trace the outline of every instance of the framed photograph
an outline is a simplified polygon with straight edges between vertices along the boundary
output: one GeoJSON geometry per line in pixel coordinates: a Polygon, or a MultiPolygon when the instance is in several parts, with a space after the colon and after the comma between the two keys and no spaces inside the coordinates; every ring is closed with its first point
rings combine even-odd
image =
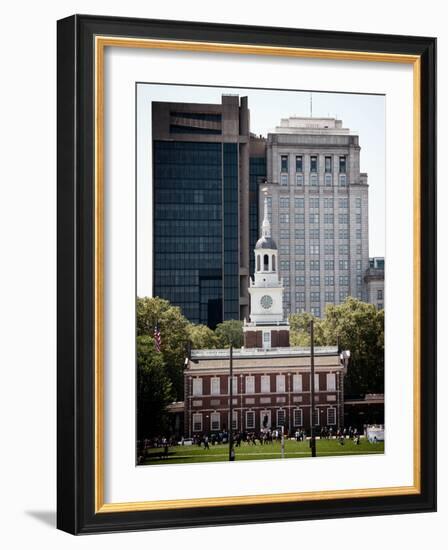
{"type": "Polygon", "coordinates": [[[75,15],[58,23],[58,528],[73,534],[434,511],[436,507],[436,233],[435,115],[436,40],[432,38],[75,15]]]}

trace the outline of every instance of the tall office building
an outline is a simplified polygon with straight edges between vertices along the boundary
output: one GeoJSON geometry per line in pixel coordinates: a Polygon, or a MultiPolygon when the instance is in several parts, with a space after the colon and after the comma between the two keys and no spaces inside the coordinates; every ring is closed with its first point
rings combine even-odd
{"type": "Polygon", "coordinates": [[[152,102],[153,167],[153,247],[154,251],[153,295],[165,298],[182,309],[183,314],[192,322],[206,324],[213,328],[225,319],[244,319],[248,313],[249,239],[249,114],[247,98],[231,95],[222,95],[222,104],[208,104],[152,102]]]}
{"type": "Polygon", "coordinates": [[[369,259],[369,268],[365,275],[365,280],[367,288],[367,301],[375,305],[379,309],[383,309],[385,297],[384,294],[384,270],[385,266],[383,257],[374,257],[369,259]]]}
{"type": "MultiPolygon", "coordinates": [[[[367,174],[360,172],[360,149],[358,136],[342,126],[342,121],[331,118],[292,118],[282,119],[280,126],[267,136],[267,192],[273,232],[278,236],[280,273],[285,288],[284,297],[285,313],[307,311],[317,316],[323,316],[326,304],[337,304],[342,302],[350,295],[367,301],[365,273],[369,266],[368,237],[368,195],[367,174]]],[[[260,192],[259,207],[261,212],[263,198],[260,192]]]]}

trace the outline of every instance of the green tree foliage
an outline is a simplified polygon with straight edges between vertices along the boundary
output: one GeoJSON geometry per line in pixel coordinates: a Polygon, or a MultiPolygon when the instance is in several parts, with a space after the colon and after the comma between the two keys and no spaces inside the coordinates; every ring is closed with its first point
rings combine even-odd
{"type": "Polygon", "coordinates": [[[168,427],[168,421],[166,409],[167,405],[173,401],[172,385],[166,370],[166,366],[163,360],[163,355],[155,351],[154,344],[152,336],[137,336],[137,438],[140,440],[165,433],[168,427]]]}
{"type": "Polygon", "coordinates": [[[214,349],[220,347],[220,342],[218,337],[215,332],[205,325],[195,324],[190,324],[188,327],[188,332],[191,345],[192,349],[214,349]]]}
{"type": "Polygon", "coordinates": [[[327,306],[325,319],[323,323],[326,343],[335,343],[339,336],[339,343],[340,349],[347,349],[352,352],[347,375],[345,379],[345,394],[380,393],[384,392],[384,310],[377,310],[375,306],[350,297],[343,304],[336,306],[332,305],[327,306]]]}
{"type": "Polygon", "coordinates": [[[318,319],[307,313],[294,314],[290,316],[290,323],[291,331],[290,335],[291,345],[308,347],[310,343],[309,327],[310,319],[314,320],[315,346],[335,345],[339,342],[340,349],[350,350],[351,357],[345,382],[345,391],[347,395],[353,394],[380,393],[384,392],[384,310],[377,310],[375,306],[350,297],[343,304],[327,306],[324,319],[318,319]]]}
{"type": "Polygon", "coordinates": [[[151,336],[154,348],[153,335],[155,326],[158,325],[161,335],[162,342],[161,349],[166,371],[172,383],[174,396],[176,400],[183,400],[183,369],[185,358],[188,352],[189,332],[189,324],[186,318],[183,316],[179,307],[172,306],[168,301],[157,297],[153,298],[146,297],[137,299],[137,336],[151,336]]]}
{"type": "Polygon", "coordinates": [[[227,320],[222,323],[218,324],[216,328],[215,333],[219,341],[219,347],[224,348],[228,347],[231,345],[235,348],[239,348],[243,346],[243,322],[236,320],[227,320]]]}

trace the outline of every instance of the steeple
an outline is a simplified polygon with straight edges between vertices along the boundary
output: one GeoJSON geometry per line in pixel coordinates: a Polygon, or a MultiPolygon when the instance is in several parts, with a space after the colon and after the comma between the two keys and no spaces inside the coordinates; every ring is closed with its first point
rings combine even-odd
{"type": "Polygon", "coordinates": [[[270,238],[271,236],[271,227],[269,219],[268,210],[268,203],[267,196],[265,196],[264,201],[264,216],[262,224],[262,237],[270,238]]]}

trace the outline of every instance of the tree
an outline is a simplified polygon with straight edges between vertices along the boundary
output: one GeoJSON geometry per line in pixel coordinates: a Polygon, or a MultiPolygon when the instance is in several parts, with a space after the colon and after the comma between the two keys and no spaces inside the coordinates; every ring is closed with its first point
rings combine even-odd
{"type": "Polygon", "coordinates": [[[188,327],[188,331],[192,349],[214,349],[220,347],[220,342],[218,337],[215,332],[205,325],[195,324],[190,324],[188,327]]]}
{"type": "Polygon", "coordinates": [[[335,343],[339,337],[339,349],[347,349],[351,351],[351,356],[345,381],[345,394],[384,393],[384,310],[377,310],[375,306],[350,297],[343,304],[327,306],[325,318],[323,322],[323,329],[326,343],[335,343]]]}
{"type": "Polygon", "coordinates": [[[240,348],[243,344],[243,322],[236,320],[227,320],[222,323],[218,324],[215,330],[215,333],[219,341],[219,347],[225,348],[231,345],[235,348],[240,348]]]}
{"type": "Polygon", "coordinates": [[[150,336],[137,336],[137,437],[141,442],[144,438],[148,438],[165,433],[168,427],[167,405],[173,401],[172,385],[169,377],[166,371],[166,366],[163,360],[163,355],[154,349],[153,338],[150,336]]]}
{"type": "Polygon", "coordinates": [[[311,314],[307,312],[300,313],[292,314],[289,316],[290,330],[290,342],[292,346],[310,347],[310,323],[312,319],[314,322],[314,341],[317,346],[326,344],[323,329],[323,323],[321,319],[315,317],[311,314]]]}
{"type": "Polygon", "coordinates": [[[188,352],[189,332],[188,328],[189,324],[186,318],[183,316],[179,307],[173,306],[166,300],[157,297],[153,298],[146,297],[137,299],[137,336],[153,336],[155,326],[159,327],[162,342],[161,350],[167,373],[172,383],[174,396],[176,400],[183,400],[183,370],[185,358],[188,352]]]}

